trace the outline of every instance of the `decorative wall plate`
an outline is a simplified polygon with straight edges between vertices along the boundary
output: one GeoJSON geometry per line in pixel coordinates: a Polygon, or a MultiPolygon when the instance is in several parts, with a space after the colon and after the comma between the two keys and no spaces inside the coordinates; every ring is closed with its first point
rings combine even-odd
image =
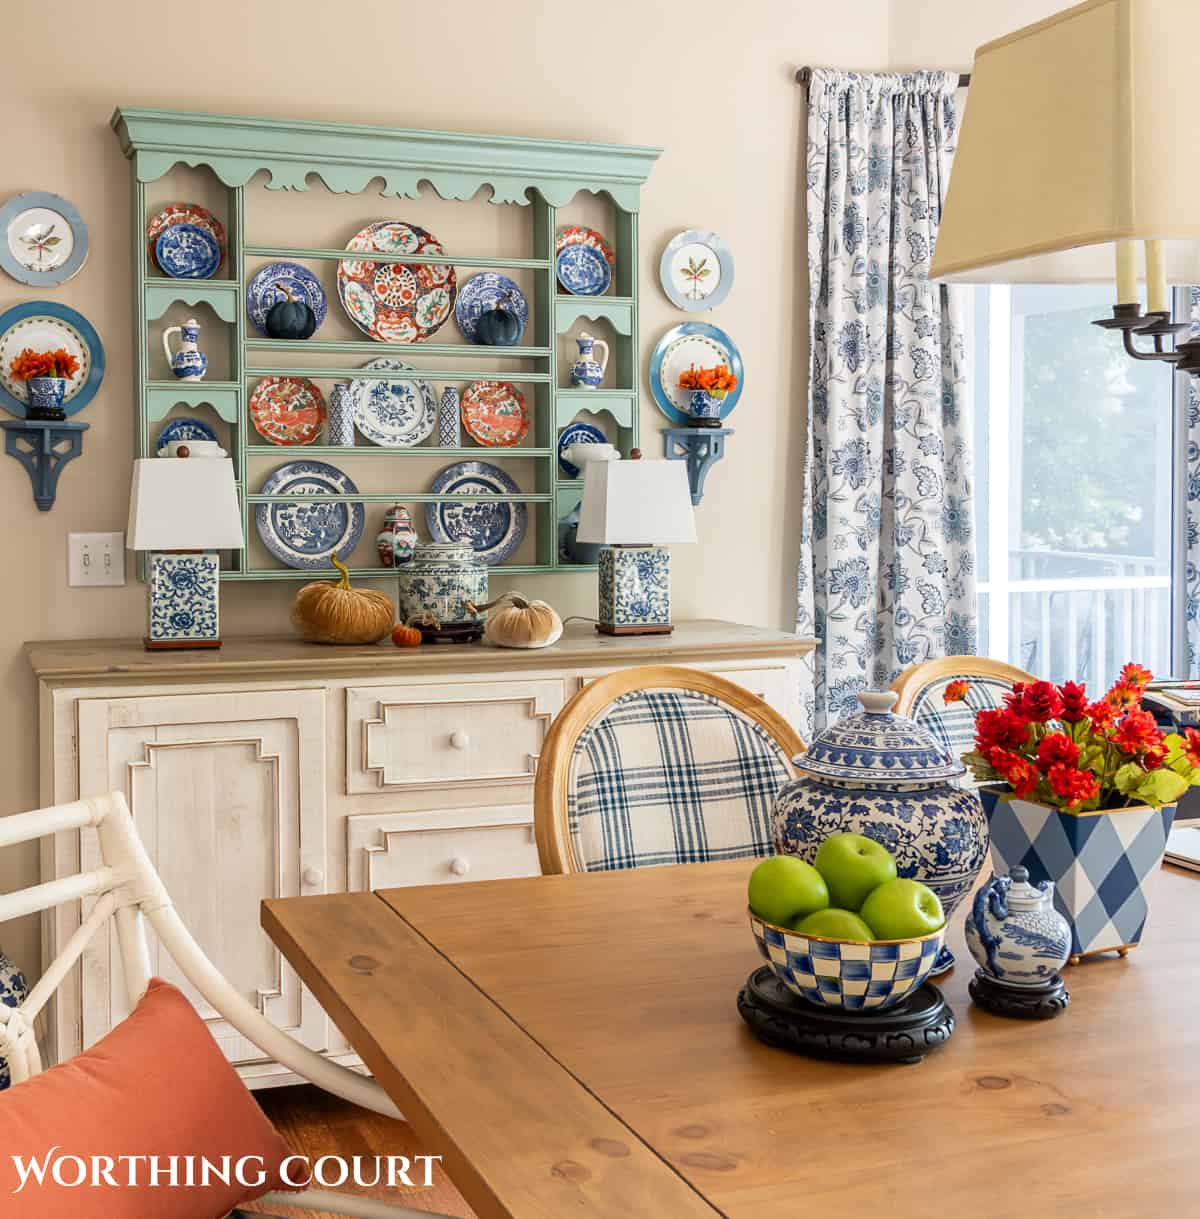
{"type": "Polygon", "coordinates": [[[565,455],[570,446],[576,444],[608,444],[608,438],[598,426],[578,421],[570,424],[560,433],[557,448],[559,466],[564,476],[569,479],[579,479],[582,473],[579,467],[568,459],[565,455]]]}
{"type": "Polygon", "coordinates": [[[667,296],[678,308],[688,311],[702,311],[714,308],[725,300],[733,285],[734,265],[732,253],[716,233],[699,229],[690,229],[678,234],[665,247],[660,262],[660,281],[667,296]]]}
{"type": "Polygon", "coordinates": [[[661,412],[677,426],[691,426],[692,418],[688,411],[689,391],[678,387],[679,375],[694,364],[697,368],[726,363],[738,380],[738,387],[727,395],[719,415],[723,419],[733,411],[744,389],[744,373],[740,353],[730,337],[723,331],[708,323],[690,322],[681,324],[669,330],[661,337],[652,354],[649,379],[653,396],[661,412]]]}
{"type": "Polygon", "coordinates": [[[78,360],[80,366],[66,388],[64,407],[67,417],[76,414],[90,402],[100,387],[105,371],[104,348],[94,328],[81,314],[67,306],[39,299],[15,306],[0,314],[0,406],[22,419],[27,415],[27,390],[24,383],[13,379],[10,372],[11,361],[23,350],[48,351],[64,348],[78,360]]]}
{"type": "Polygon", "coordinates": [[[173,419],[160,430],[156,444],[156,453],[160,456],[166,455],[166,446],[173,442],[194,441],[198,440],[218,443],[218,438],[214,429],[203,421],[190,417],[173,419]]]}
{"type": "Polygon", "coordinates": [[[569,293],[582,296],[597,296],[606,293],[612,278],[612,268],[602,251],[594,246],[585,244],[572,244],[564,247],[556,256],[556,273],[559,284],[569,293]]]}
{"type": "Polygon", "coordinates": [[[455,318],[461,333],[471,342],[479,342],[477,335],[477,324],[481,314],[498,306],[508,310],[517,316],[523,330],[527,324],[529,311],[526,298],[517,283],[509,277],[495,272],[481,272],[468,279],[459,291],[455,305],[455,318]]]}
{"type": "Polygon", "coordinates": [[[161,270],[171,278],[208,279],[214,275],[221,261],[221,251],[216,238],[208,228],[197,225],[182,223],[168,226],[161,232],[155,243],[155,258],[161,270]]]}
{"type": "MultiPolygon", "coordinates": [[[[433,431],[437,421],[438,403],[432,383],[403,378],[389,379],[358,378],[350,382],[348,389],[352,418],[359,432],[372,443],[384,447],[409,448],[417,446],[433,431]]],[[[369,362],[363,367],[370,370],[411,371],[412,365],[391,357],[382,357],[369,362]]]]}
{"type": "Polygon", "coordinates": [[[177,224],[191,224],[209,231],[216,240],[223,260],[227,252],[227,238],[222,224],[209,210],[197,204],[182,202],[170,203],[152,218],[147,227],[147,247],[148,257],[152,265],[157,265],[156,254],[157,239],[167,227],[177,224]]]}
{"type": "Polygon", "coordinates": [[[591,228],[579,225],[569,225],[561,229],[556,238],[555,251],[556,257],[566,246],[578,244],[588,245],[600,250],[604,255],[611,269],[615,271],[616,260],[613,248],[603,235],[591,228]]]}
{"type": "MultiPolygon", "coordinates": [[[[441,502],[426,504],[426,523],[432,541],[443,543],[469,541],[478,558],[490,566],[502,563],[516,551],[525,535],[527,524],[527,506],[522,503],[498,503],[468,499],[462,504],[441,502]]],[[[431,491],[438,494],[451,493],[468,497],[481,494],[520,494],[520,488],[506,473],[493,464],[479,461],[466,461],[447,467],[436,477],[431,491]]]]}
{"type": "MultiPolygon", "coordinates": [[[[387,342],[419,342],[436,332],[451,314],[458,288],[455,271],[450,264],[412,264],[346,259],[338,263],[337,285],[342,304],[353,323],[375,340],[387,342]]],[[[378,221],[365,227],[351,239],[346,248],[351,251],[396,254],[442,254],[444,248],[424,228],[398,221],[378,221]]]]}
{"type": "Polygon", "coordinates": [[[13,197],[0,208],[0,268],[17,281],[32,286],[55,286],[72,278],[82,267],[88,255],[89,243],[87,226],[76,208],[64,198],[45,192],[28,192],[13,197]]]}
{"type": "Polygon", "coordinates": [[[487,447],[513,447],[526,437],[529,429],[529,412],[525,397],[515,386],[508,382],[486,380],[474,382],[464,393],[461,406],[463,426],[469,435],[478,443],[487,447]]]}
{"type": "Polygon", "coordinates": [[[319,438],[327,417],[327,408],[322,393],[313,382],[305,378],[281,376],[268,376],[259,381],[249,401],[249,414],[258,433],[272,444],[289,446],[313,444],[319,438]]]}
{"type": "Polygon", "coordinates": [[[289,298],[307,304],[313,313],[315,328],[319,328],[325,319],[327,306],[325,290],[316,275],[307,268],[294,262],[282,261],[268,264],[257,271],[248,285],[246,296],[247,314],[260,335],[269,337],[266,325],[266,316],[274,305],[289,298]]]}
{"type": "Polygon", "coordinates": [[[296,461],[276,469],[261,486],[261,493],[302,497],[294,504],[260,504],[256,506],[256,528],[267,550],[291,568],[331,567],[331,556],[336,555],[342,563],[348,560],[361,539],[364,526],[365,514],[362,503],[321,502],[321,496],[357,493],[358,488],[344,472],[327,463],[316,461],[296,461]]]}

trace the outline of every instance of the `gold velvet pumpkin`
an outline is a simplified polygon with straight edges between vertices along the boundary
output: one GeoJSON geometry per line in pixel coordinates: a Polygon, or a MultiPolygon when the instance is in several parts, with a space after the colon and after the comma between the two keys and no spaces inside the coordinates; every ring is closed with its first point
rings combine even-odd
{"type": "Polygon", "coordinates": [[[364,644],[377,642],[390,632],[395,618],[395,605],[385,594],[373,590],[352,588],[347,568],[334,557],[332,563],[341,574],[340,580],[333,582],[315,582],[303,586],[294,598],[290,616],[293,627],[302,639],[311,642],[329,644],[364,644]]]}
{"type": "Polygon", "coordinates": [[[563,623],[557,612],[544,601],[529,600],[517,593],[510,593],[499,599],[489,614],[485,628],[485,639],[494,645],[517,648],[541,648],[556,642],[563,632],[563,623]]]}

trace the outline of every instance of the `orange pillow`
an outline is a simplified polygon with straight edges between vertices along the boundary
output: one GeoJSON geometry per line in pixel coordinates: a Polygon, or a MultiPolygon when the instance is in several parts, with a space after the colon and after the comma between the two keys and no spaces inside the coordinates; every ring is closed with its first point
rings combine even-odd
{"type": "MultiPolygon", "coordinates": [[[[156,977],[131,1015],[82,1055],[0,1093],[0,1212],[56,1219],[215,1219],[271,1190],[290,1188],[280,1176],[282,1162],[293,1154],[250,1095],[187,1000],[175,987],[156,977]]],[[[288,1166],[295,1181],[305,1179],[303,1163],[288,1166]]]]}

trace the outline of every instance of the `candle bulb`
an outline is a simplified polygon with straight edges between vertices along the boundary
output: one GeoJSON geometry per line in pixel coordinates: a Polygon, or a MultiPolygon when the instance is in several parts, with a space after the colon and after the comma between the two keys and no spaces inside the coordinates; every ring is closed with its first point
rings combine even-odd
{"type": "Polygon", "coordinates": [[[1145,244],[1147,276],[1148,312],[1169,313],[1163,244],[1161,240],[1147,240],[1145,244]]]}
{"type": "Polygon", "coordinates": [[[1139,300],[1135,259],[1135,244],[1130,241],[1120,241],[1116,243],[1117,304],[1137,304],[1139,300]]]}

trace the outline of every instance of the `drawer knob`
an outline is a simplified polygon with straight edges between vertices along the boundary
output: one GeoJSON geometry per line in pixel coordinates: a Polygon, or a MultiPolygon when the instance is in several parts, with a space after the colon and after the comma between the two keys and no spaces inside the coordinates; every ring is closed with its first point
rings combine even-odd
{"type": "Polygon", "coordinates": [[[450,871],[455,875],[460,876],[464,876],[470,872],[470,864],[469,860],[463,857],[455,857],[450,863],[450,871]]]}
{"type": "Polygon", "coordinates": [[[324,879],[324,875],[322,870],[314,866],[310,866],[305,868],[302,874],[302,878],[303,882],[306,886],[313,887],[320,885],[324,879]]]}
{"type": "Polygon", "coordinates": [[[458,750],[465,750],[469,748],[470,744],[470,737],[468,733],[460,730],[456,730],[450,734],[450,743],[452,747],[458,750]]]}

